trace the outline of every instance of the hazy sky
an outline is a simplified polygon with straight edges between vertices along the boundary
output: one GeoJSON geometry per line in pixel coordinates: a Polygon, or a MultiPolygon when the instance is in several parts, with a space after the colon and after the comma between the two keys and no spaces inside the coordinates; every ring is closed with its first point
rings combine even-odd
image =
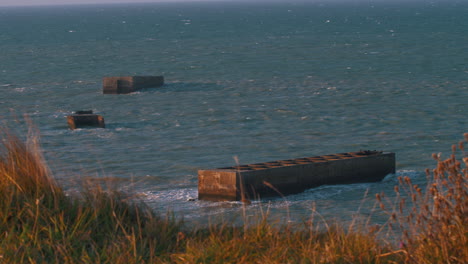
{"type": "MultiPolygon", "coordinates": [[[[247,2],[252,1],[258,2],[259,1],[264,1],[287,2],[292,0],[0,0],[0,6],[21,6],[30,5],[28,6],[37,5],[55,5],[78,4],[89,4],[112,3],[129,3],[158,2],[197,2],[204,1],[202,2],[211,1],[238,2],[241,1],[247,2]]],[[[442,2],[446,0],[298,0],[304,2],[329,2],[336,1],[340,2],[359,1],[382,2],[389,1],[398,1],[402,2],[407,1],[432,1],[436,2],[440,1],[442,2]]],[[[466,1],[464,0],[457,0],[460,1],[466,1]]]]}
{"type": "MultiPolygon", "coordinates": [[[[118,3],[139,2],[177,2],[175,1],[182,2],[207,1],[208,0],[132,0],[76,0],[0,0],[0,6],[13,6],[36,5],[53,5],[76,4],[86,4],[109,3],[118,3]]],[[[229,0],[223,0],[226,1],[231,1],[229,0]]]]}

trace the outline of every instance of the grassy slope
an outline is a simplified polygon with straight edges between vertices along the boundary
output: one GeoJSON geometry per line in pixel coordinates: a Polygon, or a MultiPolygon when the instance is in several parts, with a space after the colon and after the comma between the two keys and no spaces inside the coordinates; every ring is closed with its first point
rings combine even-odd
{"type": "MultiPolygon", "coordinates": [[[[92,187],[84,185],[81,197],[70,197],[57,185],[40,154],[36,138],[30,137],[27,144],[11,133],[3,131],[0,158],[0,263],[406,263],[468,263],[468,173],[466,169],[468,158],[460,162],[453,155],[445,161],[436,156],[437,168],[428,174],[429,182],[427,186],[414,186],[408,178],[402,178],[395,188],[397,200],[387,201],[383,194],[376,195],[383,211],[389,215],[389,223],[378,228],[355,224],[346,228],[338,224],[330,224],[324,232],[316,223],[310,222],[301,227],[278,226],[261,219],[256,223],[238,227],[229,225],[213,226],[203,230],[192,230],[170,215],[163,217],[156,215],[143,204],[128,202],[122,194],[96,186],[92,187]],[[376,235],[384,229],[398,229],[402,236],[399,243],[389,244],[379,240],[376,235]]],[[[453,148],[453,152],[463,151],[463,142],[453,148]]]]}

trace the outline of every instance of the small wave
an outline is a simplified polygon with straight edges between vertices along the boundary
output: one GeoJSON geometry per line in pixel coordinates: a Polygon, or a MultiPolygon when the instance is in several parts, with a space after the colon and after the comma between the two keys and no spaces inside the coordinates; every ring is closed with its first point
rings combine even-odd
{"type": "Polygon", "coordinates": [[[108,131],[104,128],[96,128],[96,129],[98,132],[97,136],[100,138],[111,138],[115,136],[113,132],[106,132],[108,131]],[[100,133],[101,132],[103,133],[100,133]]]}
{"type": "Polygon", "coordinates": [[[178,189],[167,190],[159,191],[150,191],[144,192],[145,198],[146,199],[150,202],[160,202],[164,203],[168,202],[172,203],[177,201],[182,202],[186,202],[190,200],[196,199],[198,195],[197,188],[180,188],[178,189]]]}
{"type": "Polygon", "coordinates": [[[115,131],[120,131],[118,132],[123,131],[130,131],[134,130],[134,129],[127,127],[119,127],[115,128],[115,131]]]}
{"type": "Polygon", "coordinates": [[[344,193],[349,192],[358,192],[364,194],[365,191],[370,188],[373,183],[356,183],[358,184],[329,185],[325,185],[312,189],[307,190],[304,194],[306,194],[308,199],[312,198],[315,199],[328,199],[339,196],[344,193]]]}
{"type": "Polygon", "coordinates": [[[408,170],[399,170],[401,171],[397,171],[396,176],[395,174],[394,179],[396,179],[399,177],[408,177],[412,180],[421,180],[425,181],[426,179],[426,175],[424,171],[408,170]]]}
{"type": "Polygon", "coordinates": [[[65,118],[71,113],[65,112],[54,112],[56,113],[52,113],[48,116],[58,119],[57,118],[63,119],[61,118],[65,118]]]}
{"type": "Polygon", "coordinates": [[[389,174],[381,181],[384,182],[391,182],[395,181],[397,177],[396,174],[389,174]]]}
{"type": "Polygon", "coordinates": [[[85,84],[83,85],[91,84],[95,84],[98,82],[92,81],[79,80],[75,80],[73,81],[72,82],[72,83],[77,84],[85,84]]]}
{"type": "Polygon", "coordinates": [[[17,87],[19,88],[15,88],[14,91],[22,93],[23,92],[28,88],[24,87],[17,87]]]}

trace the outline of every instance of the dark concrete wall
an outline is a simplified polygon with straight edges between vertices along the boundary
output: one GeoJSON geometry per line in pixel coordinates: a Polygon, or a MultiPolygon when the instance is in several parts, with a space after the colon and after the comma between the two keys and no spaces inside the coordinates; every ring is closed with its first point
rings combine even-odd
{"type": "Polygon", "coordinates": [[[133,84],[135,89],[149,88],[162,86],[164,84],[164,80],[163,76],[133,76],[133,84]]]}
{"type": "Polygon", "coordinates": [[[326,184],[342,184],[380,181],[387,175],[395,172],[395,153],[369,152],[353,152],[298,159],[277,161],[255,164],[237,166],[212,170],[202,170],[198,171],[199,184],[198,188],[200,200],[241,200],[243,195],[248,199],[256,199],[263,196],[282,195],[301,192],[307,189],[326,184]]]}
{"type": "Polygon", "coordinates": [[[103,94],[124,94],[129,93],[145,88],[158,87],[164,84],[164,76],[124,76],[120,77],[103,77],[103,94]]]}
{"type": "Polygon", "coordinates": [[[100,115],[94,114],[75,114],[73,115],[67,116],[67,122],[69,126],[70,129],[73,129],[85,127],[95,127],[104,128],[105,126],[104,118],[100,115]]]}

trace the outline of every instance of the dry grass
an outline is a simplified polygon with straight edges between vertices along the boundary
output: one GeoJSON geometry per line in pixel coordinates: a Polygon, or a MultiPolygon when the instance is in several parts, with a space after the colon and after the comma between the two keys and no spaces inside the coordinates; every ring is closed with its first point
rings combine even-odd
{"type": "Polygon", "coordinates": [[[264,221],[246,229],[233,227],[221,227],[213,228],[206,234],[198,237],[193,236],[187,239],[186,251],[177,254],[173,254],[171,259],[172,263],[386,263],[397,259],[391,254],[386,254],[392,250],[380,245],[374,235],[367,232],[363,233],[349,232],[338,225],[331,226],[326,232],[308,229],[310,225],[303,228],[290,228],[275,226],[264,221]]]}
{"type": "Polygon", "coordinates": [[[396,200],[390,203],[383,198],[384,194],[376,195],[381,204],[381,208],[390,216],[388,227],[397,231],[401,236],[399,246],[406,256],[406,262],[411,263],[468,263],[468,156],[463,147],[468,141],[468,133],[464,133],[465,140],[456,145],[452,146],[452,153],[448,159],[441,159],[441,154],[433,154],[433,158],[437,161],[437,167],[432,171],[426,170],[428,182],[426,186],[421,186],[414,185],[409,177],[399,178],[399,184],[395,186],[396,200]],[[456,157],[457,153],[462,155],[462,163],[456,157]]]}
{"type": "Polygon", "coordinates": [[[129,203],[123,200],[123,196],[117,192],[107,191],[98,186],[94,188],[85,187],[81,197],[68,197],[54,181],[38,149],[37,140],[32,137],[27,145],[9,132],[3,131],[0,164],[0,263],[133,263],[158,262],[160,256],[176,250],[178,246],[176,238],[180,225],[173,217],[161,218],[157,216],[142,204],[129,203]]]}
{"type": "Polygon", "coordinates": [[[428,174],[428,184],[424,187],[414,186],[409,178],[401,178],[399,185],[395,187],[397,199],[389,202],[383,194],[376,195],[381,207],[389,216],[389,222],[380,229],[368,228],[367,224],[354,223],[348,227],[338,224],[329,224],[324,220],[317,222],[312,219],[300,227],[295,227],[273,224],[264,215],[254,223],[246,223],[241,227],[228,224],[213,226],[201,230],[185,227],[171,215],[164,218],[156,215],[143,204],[130,201],[120,193],[98,186],[93,187],[84,185],[82,194],[78,197],[67,196],[54,180],[41,156],[36,137],[30,137],[27,144],[10,133],[3,131],[0,158],[0,263],[468,263],[468,196],[467,171],[468,159],[464,151],[464,142],[453,148],[453,155],[444,161],[436,154],[437,168],[428,174]],[[386,243],[378,239],[378,234],[383,232],[385,228],[401,232],[400,243],[386,243]],[[456,151],[463,151],[463,163],[456,160],[456,151]]]}

